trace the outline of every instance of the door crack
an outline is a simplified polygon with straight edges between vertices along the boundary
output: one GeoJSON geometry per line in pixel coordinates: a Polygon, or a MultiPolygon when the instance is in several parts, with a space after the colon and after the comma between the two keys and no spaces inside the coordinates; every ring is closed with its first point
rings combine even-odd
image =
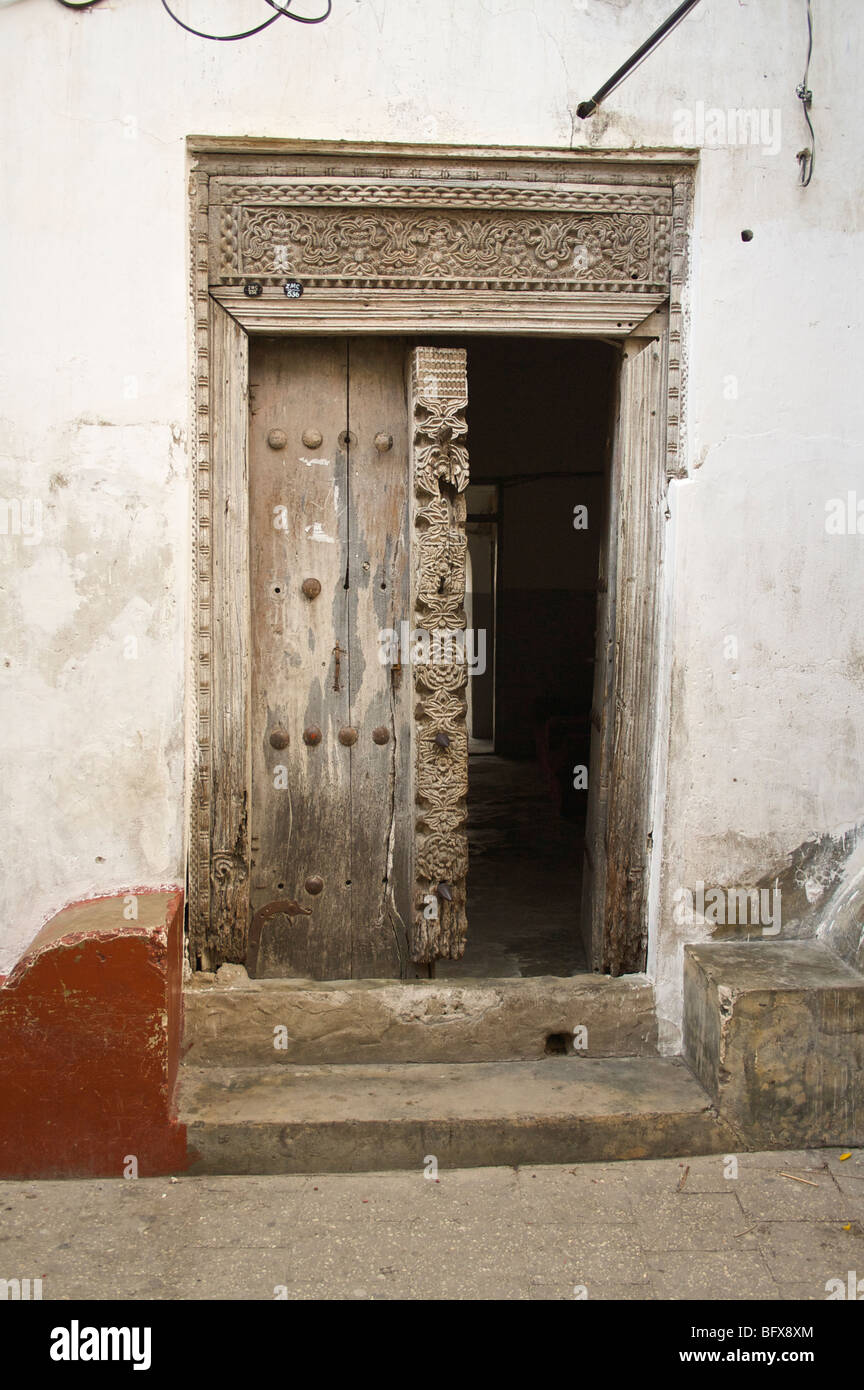
{"type": "Polygon", "coordinates": [[[381,918],[386,917],[393,931],[397,953],[400,964],[400,978],[407,978],[407,927],[398,910],[393,889],[393,868],[397,814],[396,809],[397,765],[397,750],[395,692],[391,681],[389,691],[390,718],[392,751],[390,761],[389,784],[389,820],[387,840],[387,857],[381,918]],[[397,921],[404,935],[400,938],[397,921]]]}

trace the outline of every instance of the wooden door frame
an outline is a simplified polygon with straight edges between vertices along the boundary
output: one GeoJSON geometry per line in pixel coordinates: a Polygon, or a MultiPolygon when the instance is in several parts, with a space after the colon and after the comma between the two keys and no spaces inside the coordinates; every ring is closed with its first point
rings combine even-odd
{"type": "Polygon", "coordinates": [[[604,841],[610,880],[593,966],[613,973],[644,968],[652,790],[650,772],[665,731],[658,727],[656,643],[663,537],[659,514],[667,478],[682,476],[681,430],[685,319],[682,296],[688,258],[695,151],[575,151],[189,138],[191,323],[194,376],[191,741],[188,882],[190,957],[193,969],[245,960],[249,915],[249,799],[251,790],[249,531],[247,433],[249,334],[438,334],[598,338],[655,344],[652,367],[621,397],[619,433],[631,443],[623,452],[614,535],[617,541],[614,665],[611,689],[615,723],[598,775],[611,790],[604,841]],[[302,298],[287,298],[283,285],[295,276],[304,284],[302,298]]]}

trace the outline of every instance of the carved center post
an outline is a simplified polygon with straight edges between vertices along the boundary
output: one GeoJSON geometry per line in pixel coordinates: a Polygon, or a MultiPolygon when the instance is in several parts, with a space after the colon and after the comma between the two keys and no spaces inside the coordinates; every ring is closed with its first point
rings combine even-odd
{"type": "Polygon", "coordinates": [[[468,741],[466,696],[467,666],[464,656],[466,557],[466,488],[470,477],[466,444],[467,354],[461,349],[418,347],[411,360],[411,400],[413,423],[414,562],[413,573],[414,628],[429,635],[429,660],[413,662],[415,697],[415,791],[417,811],[415,853],[415,911],[411,934],[412,959],[419,963],[463,956],[466,938],[468,741]]]}

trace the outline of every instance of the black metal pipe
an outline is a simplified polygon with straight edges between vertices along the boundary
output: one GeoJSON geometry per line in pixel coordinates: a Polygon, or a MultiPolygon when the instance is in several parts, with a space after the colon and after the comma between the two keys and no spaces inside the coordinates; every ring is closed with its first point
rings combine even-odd
{"type": "Polygon", "coordinates": [[[618,84],[666,35],[700,0],[684,0],[673,14],[660,26],[653,33],[636,51],[588,101],[580,103],[576,112],[577,116],[584,119],[592,115],[603,100],[618,84]]]}

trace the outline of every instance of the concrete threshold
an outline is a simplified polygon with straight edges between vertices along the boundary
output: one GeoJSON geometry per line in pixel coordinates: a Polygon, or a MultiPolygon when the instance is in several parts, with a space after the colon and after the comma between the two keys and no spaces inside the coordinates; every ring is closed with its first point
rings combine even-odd
{"type": "Polygon", "coordinates": [[[444,1167],[575,1163],[725,1152],[737,1144],[731,1132],[719,1119],[703,1089],[679,1058],[592,1058],[561,1056],[538,1062],[294,1066],[182,1068],[179,1097],[180,1119],[187,1127],[189,1148],[197,1154],[191,1173],[248,1174],[349,1172],[423,1168],[431,1155],[444,1167]]]}
{"type": "Polygon", "coordinates": [[[184,993],[184,1055],[188,1064],[204,1066],[266,1066],[271,1064],[414,1063],[539,1060],[551,1050],[578,1051],[585,1057],[656,1055],[657,1032],[652,983],[642,974],[614,978],[597,975],[430,981],[359,980],[339,981],[249,979],[242,966],[226,966],[215,977],[194,976],[184,993]]]}

